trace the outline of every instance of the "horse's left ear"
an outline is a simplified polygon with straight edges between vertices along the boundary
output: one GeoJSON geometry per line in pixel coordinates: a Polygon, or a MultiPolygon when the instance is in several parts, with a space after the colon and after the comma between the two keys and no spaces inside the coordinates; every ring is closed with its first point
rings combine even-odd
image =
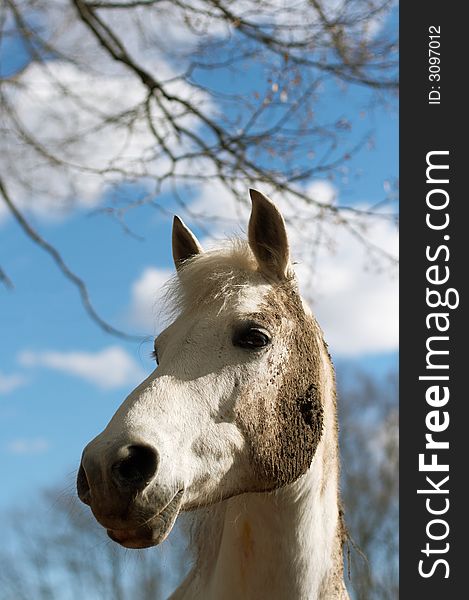
{"type": "Polygon", "coordinates": [[[252,210],[248,230],[248,238],[249,244],[256,258],[261,271],[270,277],[283,280],[288,277],[290,261],[289,245],[284,220],[280,212],[269,198],[257,190],[251,189],[249,191],[252,203],[252,210]]]}
{"type": "Polygon", "coordinates": [[[172,234],[172,247],[173,259],[177,270],[180,269],[184,261],[191,257],[202,253],[203,249],[195,236],[178,216],[174,216],[172,234]]]}

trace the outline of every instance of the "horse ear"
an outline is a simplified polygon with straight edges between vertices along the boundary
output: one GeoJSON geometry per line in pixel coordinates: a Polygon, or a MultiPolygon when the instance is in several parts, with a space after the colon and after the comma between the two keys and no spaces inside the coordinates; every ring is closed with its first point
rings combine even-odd
{"type": "Polygon", "coordinates": [[[178,216],[174,216],[172,234],[172,247],[173,259],[177,270],[180,269],[184,261],[191,257],[202,253],[203,249],[195,236],[178,216]]]}
{"type": "Polygon", "coordinates": [[[287,279],[289,268],[289,245],[284,220],[280,212],[269,198],[257,190],[251,189],[249,191],[252,203],[252,210],[248,230],[248,238],[249,244],[256,258],[261,271],[267,275],[282,280],[287,279]]]}

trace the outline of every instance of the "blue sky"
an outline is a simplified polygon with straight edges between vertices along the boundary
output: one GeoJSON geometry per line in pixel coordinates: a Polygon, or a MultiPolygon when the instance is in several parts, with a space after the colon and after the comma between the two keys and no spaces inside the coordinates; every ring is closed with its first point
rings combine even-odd
{"type": "MultiPolygon", "coordinates": [[[[127,394],[154,367],[150,355],[153,342],[137,343],[123,342],[104,333],[85,315],[76,290],[67,282],[48,256],[30,241],[10,216],[0,211],[0,264],[14,283],[14,290],[0,287],[0,462],[1,468],[0,507],[11,507],[30,499],[41,489],[48,486],[71,489],[83,446],[102,429],[127,394]]],[[[129,224],[141,239],[126,235],[115,221],[102,214],[91,214],[82,208],[53,221],[45,215],[28,213],[28,217],[46,239],[58,248],[68,265],[86,281],[95,307],[106,320],[126,330],[152,335],[155,331],[147,313],[143,320],[137,313],[146,301],[149,315],[153,307],[148,305],[148,288],[173,267],[170,253],[171,213],[179,211],[172,197],[165,198],[168,216],[144,206],[130,214],[129,224]]],[[[335,255],[324,255],[323,273],[332,274],[329,282],[318,293],[318,316],[325,329],[340,376],[341,366],[353,364],[378,376],[397,368],[397,338],[392,331],[398,324],[388,310],[397,301],[395,276],[365,271],[366,260],[359,264],[350,284],[342,283],[349,265],[343,259],[352,253],[347,240],[337,240],[344,245],[335,255]],[[357,318],[355,312],[366,299],[371,302],[362,309],[373,323],[358,344],[362,325],[348,331],[346,325],[357,318]],[[343,330],[333,324],[345,323],[343,330]],[[378,339],[387,337],[381,345],[378,339]],[[380,290],[384,295],[374,297],[380,290]]],[[[383,182],[397,177],[397,112],[377,106],[358,119],[351,140],[358,140],[363,133],[374,130],[375,148],[363,148],[349,163],[350,172],[359,171],[361,177],[345,178],[332,184],[322,181],[317,189],[326,196],[332,189],[343,203],[372,204],[384,197],[383,182]]],[[[345,96],[332,89],[323,96],[325,114],[341,116],[347,112],[358,113],[365,100],[364,92],[354,89],[345,96]]],[[[4,48],[3,73],[17,64],[19,47],[4,48]]],[[[196,200],[203,207],[211,205],[210,190],[204,190],[196,200]]],[[[393,231],[386,229],[375,233],[395,244],[393,231]]],[[[223,197],[214,199],[225,210],[223,197]]],[[[129,197],[138,192],[128,187],[129,197]]],[[[195,232],[204,237],[195,225],[195,232]]]]}

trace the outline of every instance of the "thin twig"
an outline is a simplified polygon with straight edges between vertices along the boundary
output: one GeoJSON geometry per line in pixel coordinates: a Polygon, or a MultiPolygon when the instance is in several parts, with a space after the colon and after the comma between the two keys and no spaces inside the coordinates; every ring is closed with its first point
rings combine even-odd
{"type": "Polygon", "coordinates": [[[143,337],[132,335],[118,329],[108,323],[100,316],[92,305],[87,287],[83,280],[72,271],[65,262],[57,249],[45,240],[39,234],[29,223],[13,202],[8,192],[2,179],[0,177],[0,193],[9,209],[16,220],[26,234],[34,243],[40,247],[50,255],[64,276],[77,288],[80,295],[81,301],[87,313],[94,322],[102,329],[106,332],[114,336],[127,340],[141,342],[143,337]]]}
{"type": "Polygon", "coordinates": [[[1,267],[0,268],[0,280],[7,288],[12,289],[14,288],[14,285],[12,281],[1,267]]]}

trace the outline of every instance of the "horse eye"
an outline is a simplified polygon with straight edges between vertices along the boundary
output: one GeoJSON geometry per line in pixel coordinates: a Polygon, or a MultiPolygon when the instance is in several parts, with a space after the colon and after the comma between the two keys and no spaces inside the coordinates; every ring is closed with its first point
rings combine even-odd
{"type": "Polygon", "coordinates": [[[152,351],[151,355],[153,359],[154,361],[155,359],[156,364],[159,365],[159,361],[157,352],[156,348],[152,351]]]}
{"type": "Polygon", "coordinates": [[[271,342],[270,337],[267,331],[259,328],[249,327],[251,328],[244,329],[235,333],[232,340],[234,345],[242,348],[255,350],[264,348],[271,342]]]}

